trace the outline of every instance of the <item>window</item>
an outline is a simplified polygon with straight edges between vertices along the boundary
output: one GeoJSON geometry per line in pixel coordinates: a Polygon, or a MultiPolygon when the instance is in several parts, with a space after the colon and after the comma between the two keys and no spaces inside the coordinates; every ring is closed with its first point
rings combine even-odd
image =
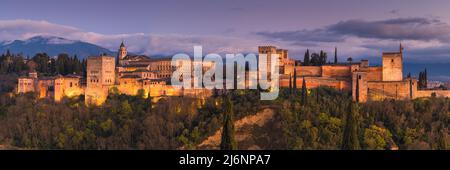
{"type": "Polygon", "coordinates": [[[391,59],[391,62],[394,62],[394,59],[391,59]]]}
{"type": "Polygon", "coordinates": [[[70,87],[74,86],[73,85],[71,81],[70,83],[70,87]]]}

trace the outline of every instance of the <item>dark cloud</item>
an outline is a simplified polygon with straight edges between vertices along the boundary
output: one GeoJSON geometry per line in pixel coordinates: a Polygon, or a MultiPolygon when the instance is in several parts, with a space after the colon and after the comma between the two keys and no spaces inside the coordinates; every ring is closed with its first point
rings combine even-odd
{"type": "Polygon", "coordinates": [[[394,15],[399,15],[399,9],[394,9],[388,12],[391,14],[394,15]]]}
{"type": "Polygon", "coordinates": [[[284,31],[278,32],[259,32],[255,34],[268,38],[291,42],[341,42],[345,40],[345,38],[350,36],[362,38],[384,39],[391,40],[421,40],[425,41],[434,40],[438,40],[446,42],[450,42],[450,26],[447,24],[437,19],[423,18],[398,18],[394,19],[377,21],[353,20],[342,21],[322,28],[311,30],[284,31]]]}
{"type": "Polygon", "coordinates": [[[327,27],[327,31],[328,30],[339,35],[348,35],[365,38],[387,39],[398,40],[448,40],[448,34],[450,34],[450,27],[448,24],[444,23],[437,19],[419,18],[398,18],[394,19],[379,21],[374,21],[354,20],[342,21],[336,24],[327,27]]]}
{"type": "Polygon", "coordinates": [[[296,43],[315,42],[339,42],[344,40],[344,37],[336,34],[326,29],[316,29],[314,30],[305,30],[293,31],[271,32],[257,32],[256,34],[270,39],[274,39],[283,41],[287,41],[296,43]]]}

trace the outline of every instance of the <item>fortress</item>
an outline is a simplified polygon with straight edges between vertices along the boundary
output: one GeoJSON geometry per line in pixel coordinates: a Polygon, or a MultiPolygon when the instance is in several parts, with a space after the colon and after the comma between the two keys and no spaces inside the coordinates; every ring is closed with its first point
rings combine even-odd
{"type": "MultiPolygon", "coordinates": [[[[98,105],[103,104],[110,93],[117,93],[131,95],[143,95],[143,97],[184,96],[190,96],[204,98],[212,94],[211,90],[203,89],[175,89],[170,84],[171,75],[177,68],[171,65],[171,58],[159,58],[155,59],[142,55],[128,55],[126,47],[122,41],[116,57],[108,56],[103,56],[88,57],[86,78],[76,75],[72,75],[48,77],[38,77],[37,72],[32,72],[27,76],[18,78],[17,93],[36,92],[40,98],[51,98],[59,102],[65,97],[71,97],[85,95],[85,103],[98,105]]],[[[325,64],[318,66],[307,66],[288,57],[288,50],[277,48],[273,46],[260,46],[258,50],[259,54],[269,54],[266,56],[271,58],[271,54],[278,54],[280,66],[280,87],[288,87],[293,75],[297,75],[297,85],[301,84],[305,78],[306,88],[315,88],[321,86],[327,86],[340,90],[351,91],[353,100],[359,102],[374,101],[388,99],[403,100],[434,96],[450,97],[450,90],[418,90],[417,79],[411,77],[403,78],[403,49],[400,44],[399,52],[386,52],[382,54],[382,66],[370,66],[368,60],[363,60],[356,62],[325,64]]],[[[202,63],[203,72],[211,68],[212,64],[202,63]]],[[[181,61],[181,64],[196,64],[190,61],[181,61]]],[[[247,81],[237,83],[249,83],[247,81]]],[[[246,80],[249,74],[246,73],[246,80]]]]}
{"type": "MultiPolygon", "coordinates": [[[[289,81],[295,71],[297,77],[297,85],[302,84],[304,78],[307,88],[315,88],[321,86],[326,86],[341,90],[351,91],[353,100],[358,102],[377,101],[386,99],[405,100],[426,97],[430,97],[434,95],[438,97],[450,97],[450,90],[419,90],[417,82],[418,80],[412,77],[403,78],[403,48],[400,44],[400,48],[398,52],[386,52],[382,53],[382,66],[369,66],[369,60],[363,60],[356,62],[325,64],[321,66],[311,66],[295,65],[292,71],[285,70],[293,67],[291,62],[281,62],[280,73],[285,73],[280,76],[280,87],[289,87],[289,81]]],[[[260,47],[259,52],[273,51],[277,47],[260,47]]],[[[296,87],[301,89],[301,86],[296,87]]]]}

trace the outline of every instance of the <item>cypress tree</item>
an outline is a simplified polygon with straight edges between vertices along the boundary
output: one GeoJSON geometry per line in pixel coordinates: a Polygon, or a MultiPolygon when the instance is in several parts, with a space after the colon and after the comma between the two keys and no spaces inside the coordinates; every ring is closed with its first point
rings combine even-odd
{"type": "Polygon", "coordinates": [[[234,133],[233,110],[233,105],[229,97],[224,101],[224,106],[225,108],[223,124],[221,140],[220,149],[223,150],[235,150],[237,149],[237,145],[235,139],[234,133]]]}
{"type": "Polygon", "coordinates": [[[292,94],[292,90],[293,92],[292,87],[292,76],[293,75],[289,74],[289,92],[291,96],[292,94]]]}
{"type": "Polygon", "coordinates": [[[356,98],[356,102],[359,103],[359,75],[357,75],[356,79],[357,77],[356,84],[356,89],[355,92],[356,90],[355,94],[356,98]]]}
{"type": "Polygon", "coordinates": [[[304,61],[303,65],[306,66],[310,65],[310,58],[309,49],[307,49],[307,51],[305,53],[304,57],[304,61]]]}
{"type": "Polygon", "coordinates": [[[338,63],[337,54],[337,47],[335,47],[334,60],[334,64],[337,64],[338,63]]]}
{"type": "Polygon", "coordinates": [[[297,73],[295,67],[294,69],[294,75],[293,82],[294,80],[293,85],[293,92],[294,98],[297,94],[297,73]]]}
{"type": "Polygon", "coordinates": [[[343,134],[342,143],[341,149],[346,150],[356,150],[360,149],[359,141],[358,136],[358,130],[359,124],[358,119],[359,111],[359,107],[357,103],[351,103],[349,106],[349,114],[347,114],[346,121],[343,134]]]}
{"type": "Polygon", "coordinates": [[[307,93],[306,84],[305,77],[303,77],[302,88],[302,105],[305,105],[303,106],[307,105],[307,93]]]}
{"type": "Polygon", "coordinates": [[[427,70],[425,67],[424,76],[424,88],[427,88],[427,70]]]}

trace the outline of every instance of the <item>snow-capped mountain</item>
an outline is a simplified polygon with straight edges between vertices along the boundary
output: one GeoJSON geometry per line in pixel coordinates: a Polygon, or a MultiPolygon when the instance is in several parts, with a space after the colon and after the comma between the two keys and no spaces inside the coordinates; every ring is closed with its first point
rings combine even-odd
{"type": "Polygon", "coordinates": [[[41,53],[45,52],[50,56],[57,56],[58,54],[65,53],[71,55],[76,55],[80,58],[85,58],[92,55],[97,55],[105,53],[111,55],[115,55],[115,53],[107,49],[94,44],[89,43],[76,40],[71,40],[59,37],[51,36],[38,36],[23,40],[17,40],[6,42],[0,42],[0,54],[4,53],[9,49],[11,53],[18,54],[22,54],[25,56],[33,57],[37,53],[41,53]]]}

